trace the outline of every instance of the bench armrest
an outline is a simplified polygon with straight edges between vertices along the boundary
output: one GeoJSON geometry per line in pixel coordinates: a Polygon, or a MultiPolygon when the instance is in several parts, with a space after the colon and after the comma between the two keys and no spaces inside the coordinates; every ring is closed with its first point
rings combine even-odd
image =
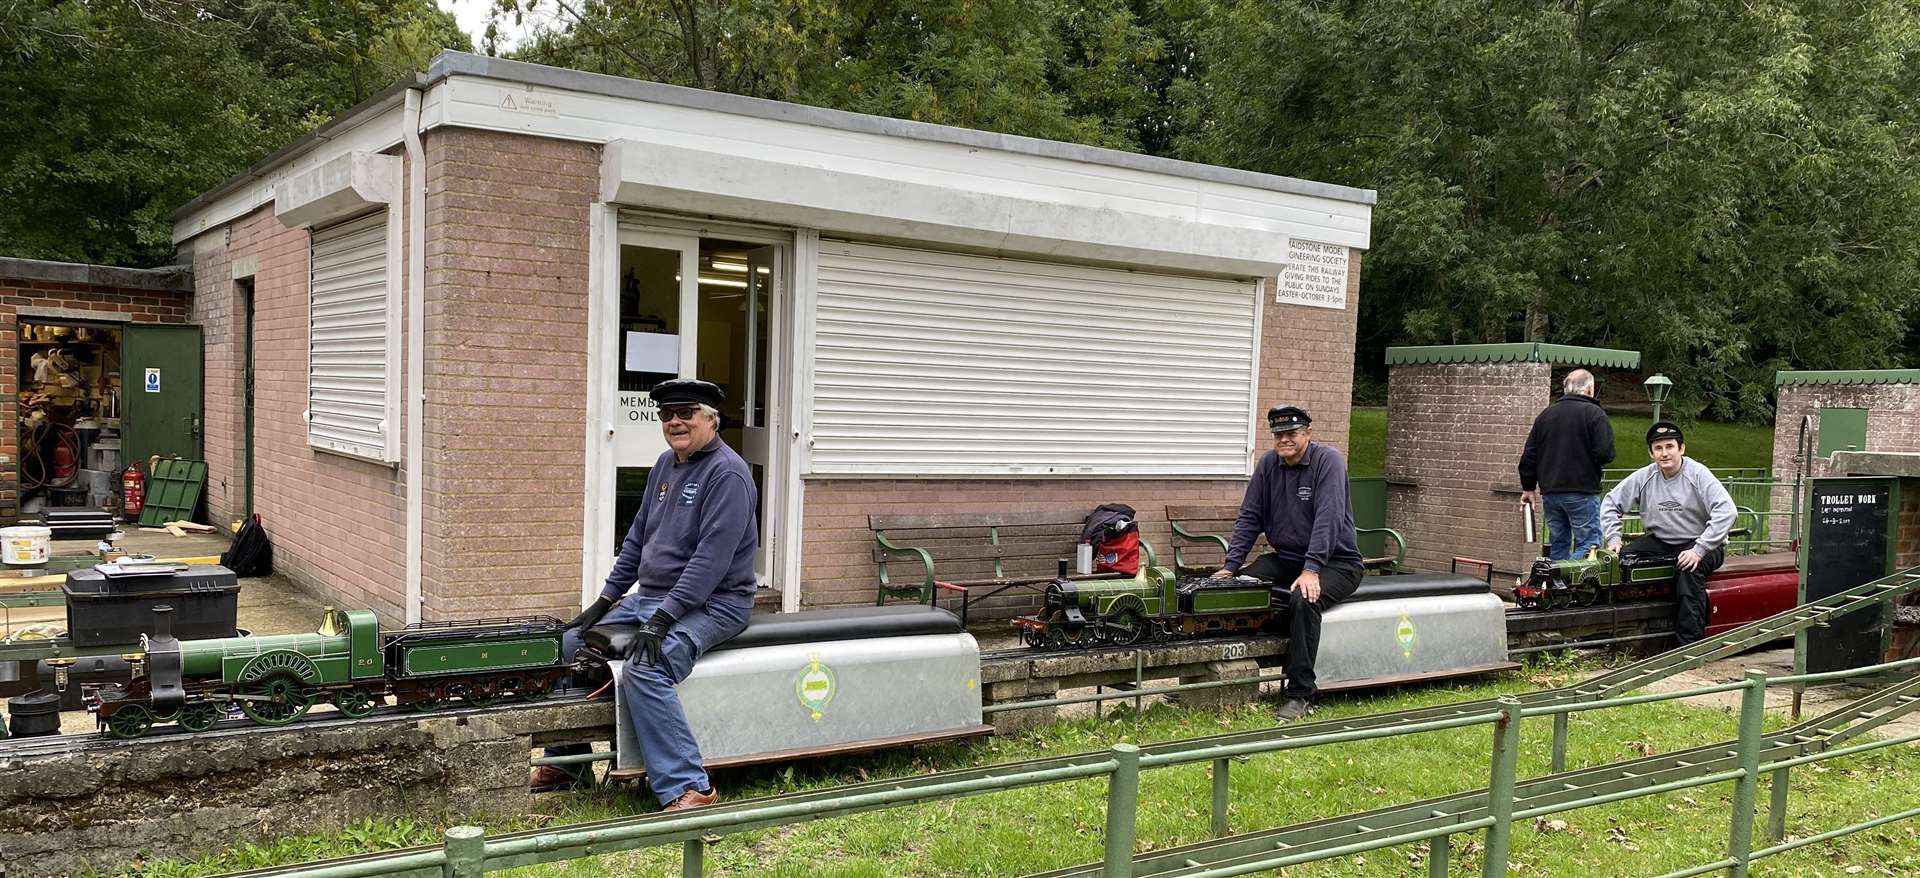
{"type": "MultiPolygon", "coordinates": [[[[1228,538],[1217,534],[1198,534],[1187,531],[1179,522],[1169,520],[1171,528],[1177,538],[1184,538],[1190,540],[1210,540],[1218,544],[1223,554],[1230,549],[1228,538]]],[[[1182,555],[1182,548],[1176,538],[1174,550],[1174,562],[1176,573],[1180,567],[1184,566],[1182,555]]]]}
{"type": "Polygon", "coordinates": [[[1404,564],[1407,548],[1406,539],[1401,533],[1394,529],[1382,527],[1383,528],[1356,528],[1357,534],[1383,534],[1394,543],[1394,553],[1391,566],[1387,569],[1387,573],[1397,573],[1404,564]]]}
{"type": "Polygon", "coordinates": [[[876,531],[874,535],[877,545],[884,555],[877,565],[879,581],[876,606],[884,604],[888,589],[901,590],[908,588],[917,588],[921,598],[930,602],[937,586],[935,576],[935,563],[929,551],[919,547],[897,545],[888,540],[884,533],[876,531]],[[896,586],[892,584],[887,564],[887,559],[895,555],[917,558],[923,566],[924,580],[915,586],[896,586]]]}

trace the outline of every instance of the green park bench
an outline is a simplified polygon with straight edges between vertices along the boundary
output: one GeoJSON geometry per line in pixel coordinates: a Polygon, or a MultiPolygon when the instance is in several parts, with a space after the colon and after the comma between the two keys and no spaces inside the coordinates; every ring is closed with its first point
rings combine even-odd
{"type": "MultiPolygon", "coordinates": [[[[1209,563],[1190,562],[1186,552],[1198,545],[1211,545],[1224,555],[1240,507],[1236,505],[1194,506],[1169,506],[1165,510],[1174,535],[1174,559],[1176,568],[1183,570],[1207,568],[1217,569],[1220,560],[1216,558],[1209,563]]],[[[1364,566],[1369,573],[1389,574],[1398,573],[1406,560],[1406,539],[1392,528],[1356,528],[1364,566]],[[1389,541],[1393,546],[1391,554],[1385,548],[1389,541]]]]}
{"type": "MultiPolygon", "coordinates": [[[[970,606],[1012,588],[1038,589],[1056,578],[1059,559],[1074,560],[1086,514],[1083,510],[1046,512],[869,515],[869,528],[875,539],[873,554],[879,577],[876,605],[884,605],[889,597],[908,597],[934,605],[941,590],[958,596],[963,624],[970,606]],[[902,561],[911,572],[900,577],[902,561]]],[[[1124,573],[1069,574],[1073,581],[1124,578],[1124,573]]],[[[1141,564],[1150,566],[1155,558],[1150,545],[1141,539],[1141,564]]]]}

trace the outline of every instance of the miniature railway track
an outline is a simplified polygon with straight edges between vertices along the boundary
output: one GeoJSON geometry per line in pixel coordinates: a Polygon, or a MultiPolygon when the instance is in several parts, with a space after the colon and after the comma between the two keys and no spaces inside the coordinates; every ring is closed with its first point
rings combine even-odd
{"type": "MultiPolygon", "coordinates": [[[[1864,608],[1920,591],[1920,568],[1912,568],[1574,685],[1517,696],[1524,706],[1535,707],[1602,700],[1864,608]]],[[[1486,801],[1483,790],[1288,827],[1150,854],[1138,862],[1159,864],[1163,872],[1137,871],[1137,875],[1200,871],[1207,855],[1216,864],[1252,854],[1228,845],[1252,845],[1267,854],[1289,843],[1279,834],[1296,833],[1301,842],[1332,846],[1394,835],[1414,827],[1466,823],[1486,801]]],[[[1624,763],[1582,769],[1524,782],[1515,791],[1526,807],[1581,800],[1613,789],[1638,788],[1722,771],[1733,757],[1726,743],[1624,763]]],[[[1920,678],[1873,695],[1764,738],[1763,758],[1813,752],[1920,709],[1920,678]]],[[[1096,765],[1111,758],[1105,750],[722,803],[702,810],[715,815],[771,804],[802,805],[871,792],[888,792],[1031,772],[1096,765]]],[[[1307,723],[1141,746],[1141,757],[1185,752],[1227,744],[1298,739],[1341,731],[1376,728],[1485,713],[1498,707],[1498,701],[1487,699],[1338,720],[1307,723]]],[[[424,846],[231,873],[230,878],[264,878],[323,870],[330,875],[374,874],[426,878],[442,875],[441,845],[424,846]]],[[[677,819],[685,815],[658,813],[568,825],[563,831],[578,842],[556,842],[544,853],[603,854],[640,845],[592,840],[595,830],[635,827],[677,819]]],[[[488,837],[489,843],[551,835],[557,830],[549,828],[488,837]]],[[[813,819],[871,811],[883,805],[822,809],[813,819]]],[[[684,834],[652,837],[648,846],[700,837],[705,830],[688,830],[684,834]]],[[[1088,874],[1084,866],[1047,874],[1053,876],[1088,874]]],[[[746,831],[766,825],[757,823],[736,828],[746,831]]]]}
{"type": "MultiPolygon", "coordinates": [[[[188,738],[199,739],[236,737],[289,730],[324,730],[359,725],[451,717],[455,718],[477,716],[502,709],[501,704],[484,707],[448,707],[427,711],[385,705],[365,717],[349,718],[337,713],[313,714],[310,718],[289,726],[263,726],[245,719],[223,719],[207,732],[191,733],[172,725],[157,728],[137,739],[121,739],[98,735],[71,734],[36,737],[0,739],[0,762],[12,759],[56,755],[74,752],[109,751],[151,742],[163,742],[188,738]]],[[[588,702],[586,690],[565,690],[539,702],[524,702],[513,707],[562,706],[588,702]]]]}

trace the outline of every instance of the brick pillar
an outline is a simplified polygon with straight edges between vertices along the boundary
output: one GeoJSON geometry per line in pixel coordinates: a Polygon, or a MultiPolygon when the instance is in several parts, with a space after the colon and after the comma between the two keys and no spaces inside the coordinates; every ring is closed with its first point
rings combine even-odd
{"type": "MultiPolygon", "coordinates": [[[[1771,467],[1776,486],[1771,494],[1774,511],[1792,510],[1793,486],[1797,474],[1802,481],[1835,474],[1825,458],[1818,457],[1820,410],[1827,408],[1856,408],[1868,410],[1865,451],[1905,453],[1920,453],[1920,384],[1904,383],[1876,384],[1783,384],[1778,387],[1771,467]],[[1803,462],[1796,462],[1802,419],[1812,417],[1808,440],[1813,453],[1803,462]]],[[[1785,540],[1791,536],[1789,516],[1772,516],[1772,538],[1785,540]]]]}
{"type": "Polygon", "coordinates": [[[1466,556],[1492,561],[1497,571],[1517,575],[1538,552],[1527,544],[1518,510],[1519,490],[1517,464],[1533,419],[1550,401],[1551,365],[1537,362],[1394,365],[1390,369],[1386,452],[1387,524],[1408,538],[1408,566],[1418,572],[1445,572],[1453,556],[1466,556]]]}

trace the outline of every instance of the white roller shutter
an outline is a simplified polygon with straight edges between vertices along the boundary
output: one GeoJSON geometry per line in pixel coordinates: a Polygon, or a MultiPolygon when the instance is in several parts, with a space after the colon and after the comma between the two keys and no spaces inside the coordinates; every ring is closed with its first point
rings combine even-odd
{"type": "Polygon", "coordinates": [[[1254,282],[1126,271],[822,240],[818,268],[809,471],[865,475],[990,474],[1243,475],[1248,471],[1257,306],[1254,282]]]}
{"type": "Polygon", "coordinates": [[[397,449],[389,428],[397,398],[390,384],[390,341],[391,315],[388,275],[388,211],[382,210],[361,218],[312,231],[310,270],[310,360],[308,416],[309,442],[313,447],[383,462],[397,460],[397,449]]]}

